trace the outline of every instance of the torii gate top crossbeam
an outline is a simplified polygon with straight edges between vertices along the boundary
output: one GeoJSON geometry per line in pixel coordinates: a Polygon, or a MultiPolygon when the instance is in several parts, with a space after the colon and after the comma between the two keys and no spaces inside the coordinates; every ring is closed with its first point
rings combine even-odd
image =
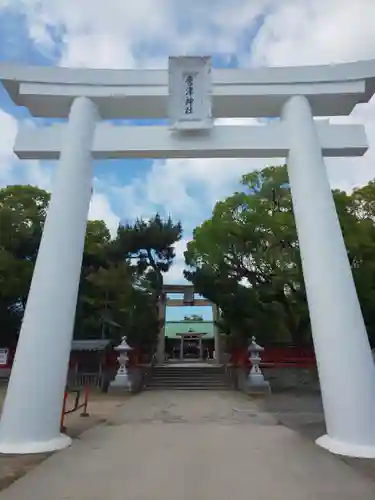
{"type": "Polygon", "coordinates": [[[213,303],[207,299],[203,298],[194,299],[194,289],[193,285],[185,284],[168,284],[163,286],[163,292],[166,294],[183,294],[187,296],[191,296],[194,301],[190,304],[185,301],[186,297],[183,299],[178,299],[170,298],[166,297],[165,303],[167,307],[172,307],[197,306],[206,306],[213,307],[213,303]]]}
{"type": "MultiPolygon", "coordinates": [[[[314,116],[348,115],[357,103],[369,101],[375,91],[375,60],[320,66],[257,68],[245,69],[221,69],[213,70],[213,117],[264,117],[279,116],[282,107],[286,100],[293,95],[303,95],[308,96],[314,116]]],[[[158,119],[167,117],[168,79],[168,70],[117,70],[19,66],[7,63],[0,63],[0,78],[15,104],[26,106],[33,116],[48,117],[67,117],[74,97],[83,95],[92,99],[98,106],[102,119],[149,118],[158,119]]]]}
{"type": "Polygon", "coordinates": [[[163,292],[166,293],[184,293],[187,291],[191,291],[189,292],[193,293],[194,289],[193,285],[187,284],[164,284],[163,287],[163,292]]]}

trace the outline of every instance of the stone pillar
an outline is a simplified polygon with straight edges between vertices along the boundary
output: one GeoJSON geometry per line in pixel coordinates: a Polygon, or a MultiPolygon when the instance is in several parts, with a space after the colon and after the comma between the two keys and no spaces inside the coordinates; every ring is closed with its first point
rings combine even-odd
{"type": "Polygon", "coordinates": [[[212,304],[212,308],[214,327],[214,339],[215,359],[216,363],[221,363],[222,361],[221,345],[220,338],[220,333],[219,329],[214,322],[218,321],[219,317],[219,310],[216,304],[212,304]]]}
{"type": "Polygon", "coordinates": [[[163,364],[165,361],[165,328],[166,306],[166,300],[167,302],[166,294],[163,293],[159,299],[158,308],[159,323],[161,324],[159,332],[157,350],[157,360],[158,364],[163,364]]]}
{"type": "Polygon", "coordinates": [[[203,350],[202,337],[200,334],[199,339],[199,347],[200,359],[203,359],[203,350]]]}
{"type": "Polygon", "coordinates": [[[180,360],[183,360],[184,354],[184,336],[182,335],[181,334],[180,350],[180,360]]]}
{"type": "Polygon", "coordinates": [[[327,430],[327,434],[317,439],[317,444],[334,453],[358,457],[375,457],[375,370],[370,347],[333,198],[322,155],[321,147],[308,100],[302,96],[294,96],[284,106],[282,118],[288,130],[290,149],[287,164],[302,263],[323,402],[327,430]]]}
{"type": "Polygon", "coordinates": [[[4,404],[0,428],[0,452],[22,454],[48,452],[67,447],[71,442],[70,438],[60,433],[60,421],[72,339],[88,213],[91,196],[92,182],[91,147],[98,115],[96,107],[92,101],[84,97],[74,99],[71,109],[65,135],[62,139],[62,148],[53,190],[30,289],[16,354],[4,404]]]}

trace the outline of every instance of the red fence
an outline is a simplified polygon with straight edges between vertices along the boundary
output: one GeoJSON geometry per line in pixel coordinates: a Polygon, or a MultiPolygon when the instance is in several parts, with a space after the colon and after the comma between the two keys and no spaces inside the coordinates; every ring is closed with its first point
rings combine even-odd
{"type": "Polygon", "coordinates": [[[87,385],[82,389],[69,389],[67,388],[64,392],[62,409],[60,423],[60,431],[65,433],[66,429],[64,423],[66,415],[77,411],[82,408],[81,417],[88,417],[89,415],[87,411],[89,395],[89,389],[87,385]],[[68,397],[69,393],[75,395],[73,408],[67,408],[68,397]]]}
{"type": "Polygon", "coordinates": [[[8,370],[11,369],[13,362],[15,351],[15,349],[7,348],[2,348],[2,350],[7,351],[6,362],[0,364],[0,368],[4,370],[8,370]]]}
{"type": "MultiPolygon", "coordinates": [[[[260,366],[267,366],[284,367],[293,366],[305,368],[316,366],[315,354],[312,347],[280,346],[265,346],[265,349],[261,355],[262,361],[260,366]]],[[[230,362],[239,365],[248,365],[248,353],[246,349],[236,350],[231,353],[230,362]]],[[[117,360],[118,354],[115,350],[107,352],[104,357],[103,370],[112,369],[117,368],[118,364],[117,360]]],[[[129,366],[136,366],[141,362],[142,356],[140,350],[135,349],[129,352],[129,366]]],[[[69,365],[70,369],[74,369],[75,364],[79,361],[81,357],[79,351],[71,354],[69,365]]],[[[8,360],[7,367],[3,366],[2,368],[11,368],[14,355],[14,350],[10,350],[8,360]]]]}
{"type": "MultiPolygon", "coordinates": [[[[282,367],[289,367],[293,366],[303,368],[313,367],[316,366],[315,354],[312,347],[307,347],[285,346],[281,347],[269,346],[261,353],[261,366],[282,367]]],[[[235,364],[242,365],[248,365],[249,363],[248,359],[249,355],[246,349],[239,351],[239,350],[232,353],[230,361],[235,364]]]]}

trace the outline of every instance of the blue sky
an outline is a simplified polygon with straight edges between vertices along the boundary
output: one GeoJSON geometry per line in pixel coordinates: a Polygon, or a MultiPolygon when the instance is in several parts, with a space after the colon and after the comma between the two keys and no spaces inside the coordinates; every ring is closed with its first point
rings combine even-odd
{"type": "MultiPolygon", "coordinates": [[[[166,68],[169,55],[212,55],[214,67],[224,68],[331,63],[375,58],[375,32],[372,21],[375,17],[375,2],[371,0],[328,0],[321,2],[314,0],[209,0],[190,0],[188,5],[180,0],[139,0],[135,3],[108,0],[0,0],[0,60],[23,64],[77,67],[110,68],[166,68]]],[[[270,163],[277,164],[278,160],[195,160],[146,160],[95,162],[94,192],[89,218],[104,219],[113,233],[120,220],[132,221],[137,216],[149,216],[157,212],[181,220],[185,230],[183,240],[176,246],[177,260],[165,281],[176,283],[183,282],[183,252],[194,228],[209,216],[216,201],[228,196],[236,189],[241,175],[270,163]]],[[[15,106],[0,86],[0,185],[28,183],[52,190],[55,165],[51,163],[18,161],[11,152],[19,122],[31,119],[27,110],[15,106]]],[[[372,146],[364,159],[327,161],[328,171],[332,185],[349,190],[374,177],[372,146]]],[[[374,102],[357,107],[350,118],[366,124],[370,145],[375,137],[374,107],[374,102]]],[[[187,310],[174,310],[167,313],[170,319],[192,313],[187,310]]],[[[225,122],[240,124],[256,124],[257,120],[232,120],[225,122]]],[[[209,309],[203,315],[210,317],[209,309]]]]}

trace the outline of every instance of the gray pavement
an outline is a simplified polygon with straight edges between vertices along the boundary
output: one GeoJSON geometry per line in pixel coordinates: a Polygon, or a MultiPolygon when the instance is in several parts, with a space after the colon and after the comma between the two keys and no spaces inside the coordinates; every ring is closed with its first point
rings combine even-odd
{"type": "Polygon", "coordinates": [[[283,500],[332,500],[375,499],[375,484],[342,461],[322,450],[293,430],[279,424],[276,417],[260,409],[261,405],[236,392],[184,391],[150,391],[134,397],[125,403],[108,423],[88,431],[68,449],[54,455],[0,494],[0,500],[38,500],[46,497],[55,500],[110,500],[114,499],[145,500],[283,500]]]}

